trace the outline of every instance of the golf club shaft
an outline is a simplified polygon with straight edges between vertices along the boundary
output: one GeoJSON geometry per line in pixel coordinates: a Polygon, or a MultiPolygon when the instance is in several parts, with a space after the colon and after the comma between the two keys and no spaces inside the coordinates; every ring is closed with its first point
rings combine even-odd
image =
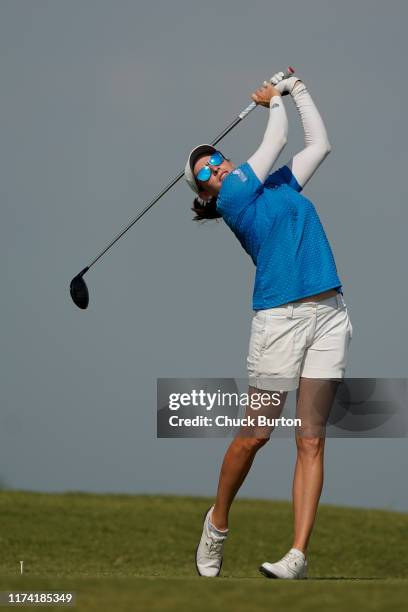
{"type": "MultiPolygon", "coordinates": [[[[135,217],[128,224],[94,259],[89,265],[80,272],[80,276],[84,274],[110,249],[135,223],[159,200],[184,176],[184,171],[182,171],[135,217]]],[[[210,144],[214,146],[219,142],[239,123],[251,112],[256,108],[257,104],[253,101],[235,118],[233,122],[226,127],[210,144]]],[[[294,69],[289,67],[283,78],[287,78],[293,75],[294,69]]]]}

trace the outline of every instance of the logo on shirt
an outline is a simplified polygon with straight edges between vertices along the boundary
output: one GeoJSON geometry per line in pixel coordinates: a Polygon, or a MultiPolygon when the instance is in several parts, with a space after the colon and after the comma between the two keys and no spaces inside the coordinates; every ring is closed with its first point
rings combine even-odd
{"type": "Polygon", "coordinates": [[[233,170],[232,174],[234,174],[238,176],[242,182],[246,182],[248,179],[246,175],[244,173],[240,168],[236,168],[238,169],[233,170]]]}
{"type": "Polygon", "coordinates": [[[271,108],[272,109],[281,107],[280,106],[280,105],[276,103],[274,103],[271,108]]]}

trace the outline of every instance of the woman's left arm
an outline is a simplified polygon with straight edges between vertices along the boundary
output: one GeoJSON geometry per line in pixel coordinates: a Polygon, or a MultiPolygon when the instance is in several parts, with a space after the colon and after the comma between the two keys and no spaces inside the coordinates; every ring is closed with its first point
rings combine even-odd
{"type": "Polygon", "coordinates": [[[331,148],[324,123],[316,106],[305,85],[302,81],[298,80],[290,92],[300,117],[304,132],[305,144],[305,148],[294,156],[287,165],[301,187],[303,188],[330,152],[331,148]]]}
{"type": "Polygon", "coordinates": [[[270,83],[265,82],[263,87],[258,89],[251,97],[256,103],[269,108],[269,118],[266,130],[261,144],[248,160],[248,163],[261,183],[265,182],[273,166],[287,142],[288,121],[286,111],[279,91],[270,83]]]}

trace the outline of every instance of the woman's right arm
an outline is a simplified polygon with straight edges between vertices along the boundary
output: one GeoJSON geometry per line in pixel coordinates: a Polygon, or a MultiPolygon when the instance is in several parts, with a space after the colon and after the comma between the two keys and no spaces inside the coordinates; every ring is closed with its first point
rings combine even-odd
{"type": "Polygon", "coordinates": [[[293,76],[288,79],[282,81],[276,85],[277,89],[281,88],[280,93],[286,92],[291,94],[293,100],[300,117],[304,132],[305,146],[303,150],[298,153],[285,165],[290,169],[293,176],[295,177],[300,188],[304,187],[330,152],[331,148],[323,120],[317,108],[304,83],[293,76]]]}
{"type": "Polygon", "coordinates": [[[264,183],[277,159],[287,142],[288,122],[286,111],[281,97],[278,91],[270,84],[258,90],[251,96],[254,101],[264,106],[269,106],[269,118],[266,130],[261,145],[253,155],[248,159],[248,163],[251,167],[260,181],[264,183]]]}

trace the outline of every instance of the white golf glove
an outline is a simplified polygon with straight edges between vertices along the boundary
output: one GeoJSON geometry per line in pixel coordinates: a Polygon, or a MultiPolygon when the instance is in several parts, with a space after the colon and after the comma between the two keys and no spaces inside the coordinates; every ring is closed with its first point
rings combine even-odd
{"type": "MultiPolygon", "coordinates": [[[[279,92],[282,95],[294,94],[294,88],[296,83],[304,85],[302,81],[298,77],[292,76],[285,79],[284,76],[285,76],[283,72],[278,72],[271,77],[270,81],[279,92]]],[[[298,91],[298,87],[296,87],[296,94],[298,91]]],[[[269,82],[265,81],[264,83],[265,85],[269,82]]]]}

